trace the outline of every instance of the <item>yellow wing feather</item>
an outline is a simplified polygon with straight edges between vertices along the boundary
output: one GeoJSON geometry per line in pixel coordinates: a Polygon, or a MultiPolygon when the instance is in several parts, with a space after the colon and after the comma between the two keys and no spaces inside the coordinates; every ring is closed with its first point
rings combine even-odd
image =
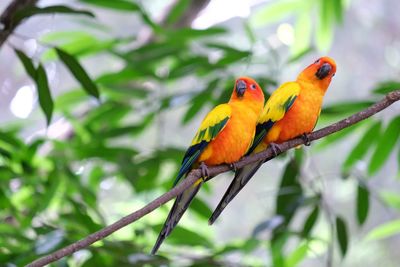
{"type": "Polygon", "coordinates": [[[288,82],[283,84],[276,90],[272,94],[266,103],[263,111],[259,119],[258,123],[261,124],[270,121],[275,122],[281,120],[296,98],[300,92],[300,85],[295,82],[288,82]]]}
{"type": "Polygon", "coordinates": [[[192,141],[191,146],[198,144],[203,141],[209,142],[215,138],[218,134],[220,132],[224,129],[230,117],[232,112],[231,107],[227,104],[222,104],[217,106],[209,112],[202,122],[195,136],[192,141]]]}

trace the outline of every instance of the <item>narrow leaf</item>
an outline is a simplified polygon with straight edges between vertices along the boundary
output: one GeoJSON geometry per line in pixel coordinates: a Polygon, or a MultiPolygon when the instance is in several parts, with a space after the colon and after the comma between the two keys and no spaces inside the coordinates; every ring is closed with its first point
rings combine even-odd
{"type": "Polygon", "coordinates": [[[79,81],[83,88],[88,94],[97,98],[99,98],[99,91],[97,86],[92,80],[81,65],[80,64],[73,56],[62,50],[56,47],[56,51],[59,57],[71,72],[75,78],[79,81]]]}
{"type": "Polygon", "coordinates": [[[363,225],[367,218],[369,210],[369,191],[366,187],[362,185],[358,185],[357,194],[357,220],[359,224],[359,225],[363,225]]]}
{"type": "Polygon", "coordinates": [[[395,220],[384,224],[380,225],[372,230],[372,231],[367,234],[366,240],[377,240],[382,239],[396,235],[400,234],[400,220],[395,220]]]}
{"type": "Polygon", "coordinates": [[[299,206],[302,204],[303,197],[303,193],[302,188],[298,181],[299,167],[295,160],[291,160],[287,165],[282,177],[280,186],[279,193],[276,200],[276,214],[284,217],[284,226],[287,226],[290,222],[299,206]]]}
{"type": "Polygon", "coordinates": [[[212,98],[211,96],[217,85],[219,80],[215,79],[209,83],[206,89],[202,91],[191,99],[191,104],[189,108],[185,114],[182,120],[182,124],[187,124],[190,120],[194,118],[196,114],[198,114],[201,110],[212,98]]]}
{"type": "Polygon", "coordinates": [[[256,12],[252,17],[250,23],[257,27],[272,23],[280,20],[284,18],[289,16],[296,11],[303,11],[303,9],[307,7],[304,5],[303,1],[293,0],[282,0],[280,1],[276,1],[267,5],[263,8],[256,12]]]}
{"type": "Polygon", "coordinates": [[[395,145],[400,135],[400,116],[398,116],[392,120],[379,140],[376,149],[373,154],[370,161],[368,169],[368,173],[371,175],[375,174],[384,164],[392,151],[396,147],[395,145]]]}
{"type": "Polygon", "coordinates": [[[312,48],[310,48],[310,42],[312,35],[312,22],[309,18],[310,14],[307,12],[301,12],[297,17],[296,23],[294,29],[295,41],[291,47],[291,51],[292,55],[299,55],[301,56],[308,52],[310,52],[312,48]]]}
{"type": "Polygon", "coordinates": [[[342,23],[343,21],[343,12],[344,6],[342,2],[344,0],[335,0],[331,1],[328,1],[331,3],[334,13],[336,20],[337,23],[342,23]]]}
{"type": "Polygon", "coordinates": [[[309,246],[308,242],[303,242],[295,249],[294,249],[290,255],[288,255],[285,266],[289,267],[293,267],[298,266],[298,265],[307,255],[308,249],[309,251],[309,246]]]}
{"type": "Polygon", "coordinates": [[[398,210],[400,210],[400,195],[397,193],[388,191],[384,191],[379,193],[381,198],[385,203],[387,205],[398,210]]]}
{"type": "Polygon", "coordinates": [[[374,145],[379,137],[380,133],[381,125],[381,121],[377,121],[379,122],[374,123],[371,127],[367,129],[364,135],[352,150],[346,159],[343,165],[343,170],[346,171],[350,169],[355,163],[363,158],[371,147],[374,145]]]}
{"type": "Polygon", "coordinates": [[[14,49],[17,55],[24,67],[26,71],[32,79],[35,79],[36,73],[36,69],[32,61],[25,53],[20,50],[16,49],[14,49]]]}
{"type": "Polygon", "coordinates": [[[372,101],[358,101],[356,102],[339,102],[326,107],[323,109],[322,113],[324,116],[329,115],[340,115],[351,114],[357,112],[370,106],[375,103],[372,101]]]}
{"type": "Polygon", "coordinates": [[[347,228],[345,222],[341,217],[337,216],[336,219],[336,230],[337,238],[342,256],[343,257],[345,256],[347,251],[348,245],[348,237],[347,228]]]}
{"type": "Polygon", "coordinates": [[[170,26],[177,22],[182,16],[189,5],[191,1],[187,0],[179,0],[178,2],[173,5],[173,7],[170,11],[166,20],[166,25],[168,25],[170,26]]]}
{"type": "Polygon", "coordinates": [[[107,0],[80,0],[80,2],[93,5],[100,7],[111,9],[122,11],[137,11],[140,9],[137,4],[130,1],[122,0],[115,0],[111,1],[107,0]]]}
{"type": "Polygon", "coordinates": [[[396,90],[400,88],[400,82],[394,81],[386,81],[378,84],[377,86],[372,92],[376,94],[385,95],[390,92],[396,90]]]}
{"type": "Polygon", "coordinates": [[[51,14],[56,13],[71,14],[75,14],[86,15],[91,17],[95,17],[94,14],[89,11],[85,10],[72,9],[72,8],[66,6],[60,5],[53,5],[55,6],[50,6],[42,8],[34,6],[30,6],[21,10],[17,11],[13,18],[13,23],[15,24],[19,24],[22,20],[38,14],[51,14]]]}
{"type": "Polygon", "coordinates": [[[39,105],[40,103],[41,108],[45,114],[47,122],[47,125],[49,125],[51,120],[53,110],[54,106],[49,87],[46,73],[42,65],[40,64],[36,72],[36,79],[35,79],[37,87],[39,100],[39,105]]]}
{"type": "Polygon", "coordinates": [[[303,227],[302,235],[306,237],[308,237],[311,232],[312,229],[316,222],[318,218],[319,212],[319,206],[317,205],[312,211],[307,218],[303,227]]]}

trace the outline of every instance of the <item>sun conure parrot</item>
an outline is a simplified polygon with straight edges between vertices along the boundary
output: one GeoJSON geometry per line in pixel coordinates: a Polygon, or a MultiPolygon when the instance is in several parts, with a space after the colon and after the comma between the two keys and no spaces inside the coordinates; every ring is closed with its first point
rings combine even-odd
{"type": "MultiPolygon", "coordinates": [[[[265,149],[270,145],[275,152],[280,148],[278,144],[299,136],[304,137],[314,129],[320,114],[323,98],[336,71],[336,64],[334,60],[328,57],[322,57],[303,70],[298,76],[296,81],[283,83],[277,90],[276,89],[266,103],[257,125],[255,138],[252,146],[246,154],[257,153],[265,149]]],[[[244,168],[236,170],[235,176],[228,189],[215,210],[209,220],[209,224],[213,224],[227,205],[239,192],[246,184],[260,167],[263,162],[261,161],[245,166],[244,168]]]]}
{"type": "Polygon", "coordinates": [[[258,84],[252,79],[247,77],[241,77],[236,80],[234,90],[228,103],[219,105],[209,112],[202,122],[190,146],[184,155],[180,170],[176,178],[174,185],[176,185],[181,178],[185,176],[194,168],[201,167],[203,178],[201,178],[192,186],[177,197],[154,246],[151,253],[155,254],[163,241],[171,232],[177,224],[193,199],[208,174],[206,167],[225,163],[230,164],[239,160],[249,149],[252,144],[256,129],[256,125],[264,105],[264,95],[262,90],[258,84]]]}

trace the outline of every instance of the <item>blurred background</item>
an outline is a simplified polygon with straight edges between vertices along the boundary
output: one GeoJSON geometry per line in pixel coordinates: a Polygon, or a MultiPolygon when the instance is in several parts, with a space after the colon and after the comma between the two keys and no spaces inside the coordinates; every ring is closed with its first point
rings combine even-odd
{"type": "MultiPolygon", "coordinates": [[[[317,129],[364,109],[391,91],[400,88],[400,1],[322,0],[171,0],[167,1],[101,0],[34,0],[12,1],[0,1],[0,173],[0,266],[20,266],[84,237],[139,208],[170,189],[184,153],[205,114],[214,106],[228,100],[236,77],[243,75],[255,77],[268,95],[283,82],[294,80],[300,71],[321,56],[328,55],[336,60],[338,69],[325,98],[324,107],[317,129]]],[[[264,165],[242,192],[231,203],[214,225],[208,226],[207,219],[232,180],[232,173],[223,174],[205,185],[176,229],[161,247],[159,255],[152,257],[149,253],[172,204],[168,204],[92,246],[57,262],[54,266],[380,266],[398,266],[400,241],[400,104],[394,104],[374,117],[314,143],[309,147],[292,150],[264,165]]]]}

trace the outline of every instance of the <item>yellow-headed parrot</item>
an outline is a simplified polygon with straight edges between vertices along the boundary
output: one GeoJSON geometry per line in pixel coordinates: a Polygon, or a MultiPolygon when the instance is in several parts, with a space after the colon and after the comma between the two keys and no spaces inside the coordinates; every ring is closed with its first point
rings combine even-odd
{"type": "Polygon", "coordinates": [[[228,103],[219,105],[212,110],[204,119],[190,146],[184,155],[180,170],[175,181],[174,185],[192,169],[199,167],[203,167],[203,178],[199,179],[196,183],[177,197],[154,246],[151,253],[155,254],[163,241],[171,232],[177,224],[186,210],[208,174],[205,166],[211,166],[225,163],[230,164],[237,161],[248,151],[252,144],[254,138],[257,122],[263,109],[264,103],[264,95],[262,90],[258,84],[252,79],[247,77],[241,77],[236,80],[234,90],[228,103]]]}
{"type": "MultiPolygon", "coordinates": [[[[302,71],[294,82],[288,82],[283,84],[276,90],[273,93],[266,103],[257,125],[255,138],[252,146],[249,150],[247,154],[259,152],[266,149],[270,145],[275,150],[280,149],[278,144],[299,136],[305,136],[313,130],[319,117],[324,96],[336,71],[336,64],[334,60],[328,57],[321,57],[302,71]]],[[[263,161],[248,165],[243,168],[236,171],[235,176],[228,189],[215,210],[209,220],[209,224],[213,224],[227,205],[239,192],[246,184],[260,167],[263,161]]]]}

